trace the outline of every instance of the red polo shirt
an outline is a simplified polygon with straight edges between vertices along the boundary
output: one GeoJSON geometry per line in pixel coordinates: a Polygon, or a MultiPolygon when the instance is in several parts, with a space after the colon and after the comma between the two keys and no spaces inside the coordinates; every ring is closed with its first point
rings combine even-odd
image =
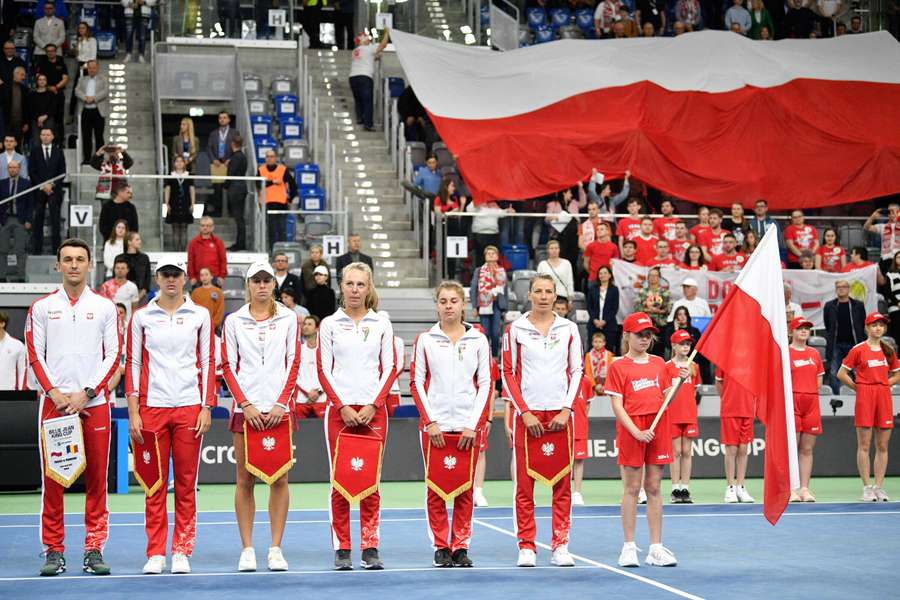
{"type": "Polygon", "coordinates": [[[203,239],[200,234],[190,241],[187,248],[188,260],[187,266],[189,279],[199,279],[199,272],[201,268],[209,268],[213,276],[223,280],[227,275],[227,263],[225,246],[221,239],[213,234],[207,239],[203,239]]]}

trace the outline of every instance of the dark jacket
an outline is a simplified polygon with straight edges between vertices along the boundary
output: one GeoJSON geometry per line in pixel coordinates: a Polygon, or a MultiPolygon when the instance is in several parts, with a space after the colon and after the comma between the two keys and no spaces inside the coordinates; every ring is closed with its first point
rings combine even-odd
{"type": "MultiPolygon", "coordinates": [[[[91,157],[89,163],[92,168],[98,171],[101,171],[104,163],[107,159],[107,153],[97,155],[96,151],[91,157]]],[[[127,171],[132,168],[134,161],[127,151],[122,150],[121,155],[122,168],[127,171]]]]}
{"type": "MultiPolygon", "coordinates": [[[[16,207],[16,213],[20,223],[31,223],[33,219],[33,191],[20,196],[14,200],[0,204],[0,225],[6,225],[7,216],[10,212],[10,205],[15,201],[16,207]]],[[[0,181],[0,202],[10,196],[12,179],[8,178],[0,181]]],[[[31,182],[25,177],[19,176],[16,188],[16,194],[32,187],[31,182]]]]}
{"type": "Polygon", "coordinates": [[[342,279],[342,269],[353,262],[362,262],[368,265],[374,273],[374,264],[371,257],[362,253],[358,253],[358,261],[354,261],[350,253],[348,252],[337,257],[335,262],[338,284],[340,284],[342,279]]]}
{"type": "MultiPolygon", "coordinates": [[[[227,167],[227,176],[247,176],[248,162],[243,150],[238,150],[232,154],[227,167]]],[[[243,180],[226,180],[223,186],[230,194],[247,194],[248,190],[247,185],[247,181],[243,180]]]]}
{"type": "Polygon", "coordinates": [[[288,273],[281,285],[278,285],[276,278],[276,285],[275,292],[276,298],[279,302],[282,291],[289,289],[293,291],[296,303],[300,305],[304,294],[304,288],[302,280],[296,275],[292,273],[288,273]]]}
{"type": "Polygon", "coordinates": [[[135,206],[130,200],[122,203],[117,203],[112,200],[108,200],[102,206],[99,219],[98,230],[104,240],[108,239],[117,220],[124,219],[128,224],[128,231],[139,231],[138,214],[135,206]]]}
{"type": "Polygon", "coordinates": [[[615,331],[618,329],[617,316],[620,298],[618,288],[611,283],[608,288],[605,302],[603,308],[602,314],[600,314],[599,307],[599,286],[590,286],[586,298],[587,304],[587,308],[591,321],[598,319],[603,320],[606,325],[603,330],[605,334],[610,331],[615,331]]]}
{"type": "MultiPolygon", "coordinates": [[[[28,68],[25,62],[21,58],[15,55],[11,59],[7,60],[5,56],[0,57],[0,78],[5,83],[13,80],[13,71],[18,67],[22,67],[27,73],[28,68]]],[[[11,4],[10,2],[6,2],[4,8],[4,13],[7,5],[11,4]]]]}
{"type": "MultiPolygon", "coordinates": [[[[209,134],[207,147],[207,151],[210,163],[218,158],[219,138],[219,130],[218,126],[209,134]]],[[[239,132],[230,125],[225,140],[225,150],[223,160],[229,160],[233,154],[232,145],[234,138],[239,132]]]]}
{"type": "Polygon", "coordinates": [[[115,260],[123,259],[129,264],[128,280],[133,281],[139,290],[150,290],[151,280],[151,274],[150,263],[148,255],[141,252],[132,254],[126,253],[118,255],[115,260]]]}
{"type": "Polygon", "coordinates": [[[305,306],[311,314],[319,318],[320,320],[333,314],[336,309],[336,296],[334,290],[327,285],[318,285],[306,292],[306,302],[305,306]]]}
{"type": "MultiPolygon", "coordinates": [[[[824,322],[826,333],[826,357],[829,361],[833,355],[833,351],[838,331],[838,300],[836,298],[824,304],[823,312],[824,322]]],[[[852,328],[854,336],[854,344],[864,341],[867,337],[865,332],[864,323],[866,316],[864,303],[849,297],[850,307],[850,316],[852,328]]]]}
{"type": "MultiPolygon", "coordinates": [[[[52,146],[49,163],[44,157],[43,146],[39,143],[33,143],[31,152],[28,159],[29,177],[33,185],[39,184],[59,175],[66,173],[66,165],[63,150],[55,144],[52,146]]],[[[63,179],[53,182],[54,189],[54,193],[59,193],[63,179]]]]}

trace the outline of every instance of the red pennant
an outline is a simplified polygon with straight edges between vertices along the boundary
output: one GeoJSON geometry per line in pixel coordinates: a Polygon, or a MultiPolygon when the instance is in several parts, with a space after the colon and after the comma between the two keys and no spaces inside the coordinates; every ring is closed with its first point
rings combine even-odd
{"type": "Polygon", "coordinates": [[[445,444],[443,448],[436,448],[429,439],[426,451],[425,477],[427,486],[447,502],[452,501],[455,497],[471,488],[476,460],[476,443],[467,450],[458,450],[458,444],[461,437],[460,433],[443,433],[445,444]]]}
{"type": "Polygon", "coordinates": [[[351,503],[355,503],[377,491],[380,482],[383,441],[379,437],[341,432],[338,436],[335,446],[332,470],[332,486],[351,503]]]}
{"type": "Polygon", "coordinates": [[[570,472],[573,458],[573,453],[571,433],[571,423],[567,423],[566,428],[558,431],[548,431],[547,426],[548,421],[544,425],[545,430],[541,436],[536,438],[531,436],[526,429],[525,436],[526,469],[529,476],[551,487],[570,472]]]}
{"type": "Polygon", "coordinates": [[[250,426],[246,420],[244,422],[245,464],[246,470],[266,483],[271,485],[283,475],[289,471],[293,464],[293,451],[291,421],[287,414],[278,425],[270,429],[257,430],[250,426]]]}
{"type": "Polygon", "coordinates": [[[131,442],[134,461],[134,475],[148,497],[153,496],[164,484],[162,473],[162,463],[156,433],[142,428],[140,432],[144,443],[139,443],[132,438],[131,442]]]}

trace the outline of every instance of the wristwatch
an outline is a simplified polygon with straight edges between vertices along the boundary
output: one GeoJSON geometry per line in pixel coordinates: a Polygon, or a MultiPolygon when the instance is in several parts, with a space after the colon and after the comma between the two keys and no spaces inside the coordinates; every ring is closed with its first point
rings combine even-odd
{"type": "Polygon", "coordinates": [[[92,400],[96,398],[97,394],[94,388],[88,387],[84,387],[84,391],[86,395],[89,400],[92,400]]]}

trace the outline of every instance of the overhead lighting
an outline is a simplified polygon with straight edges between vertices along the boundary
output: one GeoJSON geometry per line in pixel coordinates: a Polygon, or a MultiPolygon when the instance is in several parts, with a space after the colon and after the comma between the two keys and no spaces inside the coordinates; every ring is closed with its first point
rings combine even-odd
{"type": "Polygon", "coordinates": [[[201,107],[191,107],[189,110],[189,115],[192,117],[202,117],[204,114],[204,109],[201,107]]]}

